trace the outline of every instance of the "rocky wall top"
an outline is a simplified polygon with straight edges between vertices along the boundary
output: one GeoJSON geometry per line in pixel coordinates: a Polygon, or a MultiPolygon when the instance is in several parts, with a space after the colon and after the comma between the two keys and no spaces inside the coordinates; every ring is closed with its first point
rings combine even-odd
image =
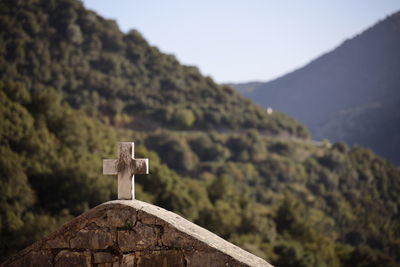
{"type": "Polygon", "coordinates": [[[23,250],[5,262],[0,266],[124,266],[271,266],[266,261],[243,250],[201,227],[194,224],[174,213],[150,204],[136,200],[119,200],[105,203],[96,207],[67,223],[58,230],[42,240],[37,242],[23,250]]]}

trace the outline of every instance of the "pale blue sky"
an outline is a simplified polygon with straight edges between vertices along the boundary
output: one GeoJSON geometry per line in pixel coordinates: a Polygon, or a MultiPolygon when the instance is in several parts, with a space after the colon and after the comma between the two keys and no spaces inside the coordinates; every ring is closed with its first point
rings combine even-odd
{"type": "Polygon", "coordinates": [[[240,82],[257,80],[267,81],[302,66],[318,56],[336,47],[345,40],[354,36],[388,15],[400,10],[400,0],[290,0],[176,0],[83,0],[86,7],[95,11],[106,18],[115,19],[123,31],[138,29],[148,41],[165,53],[174,54],[182,64],[198,66],[202,73],[210,76],[218,82],[240,82]]]}

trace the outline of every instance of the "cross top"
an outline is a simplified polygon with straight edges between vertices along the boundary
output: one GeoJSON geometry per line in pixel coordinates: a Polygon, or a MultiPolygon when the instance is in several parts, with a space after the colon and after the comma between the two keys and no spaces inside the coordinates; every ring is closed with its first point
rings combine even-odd
{"type": "Polygon", "coordinates": [[[134,159],[134,142],[118,142],[118,159],[103,159],[103,175],[118,175],[118,199],[122,200],[126,200],[135,199],[134,180],[134,174],[149,174],[149,164],[148,159],[134,159]]]}

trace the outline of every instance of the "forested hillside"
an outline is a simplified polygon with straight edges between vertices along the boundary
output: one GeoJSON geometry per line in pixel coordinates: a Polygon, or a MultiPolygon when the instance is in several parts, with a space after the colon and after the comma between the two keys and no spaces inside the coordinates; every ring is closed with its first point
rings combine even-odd
{"type": "Polygon", "coordinates": [[[344,141],[350,145],[356,144],[371,148],[378,154],[385,157],[400,166],[400,113],[398,109],[400,102],[400,12],[397,12],[358,35],[346,41],[336,49],[324,55],[317,58],[302,68],[267,83],[252,83],[233,85],[243,94],[264,107],[271,107],[279,111],[287,113],[306,125],[310,130],[314,138],[319,139],[327,138],[332,141],[344,141]]]}
{"type": "Polygon", "coordinates": [[[17,6],[14,1],[2,1],[0,26],[7,31],[2,31],[0,71],[2,79],[15,79],[30,85],[35,90],[44,86],[51,86],[55,91],[63,93],[63,99],[73,107],[83,109],[92,115],[100,115],[112,118],[115,124],[128,124],[141,129],[151,129],[163,127],[184,129],[188,128],[228,130],[247,127],[259,129],[271,134],[286,133],[295,136],[306,137],[307,133],[303,126],[281,114],[268,117],[263,110],[242,97],[230,88],[218,85],[209,78],[201,75],[196,67],[181,66],[173,56],[162,54],[157,48],[149,45],[137,31],[133,30],[126,35],[120,32],[115,22],[103,19],[92,12],[84,10],[81,3],[77,1],[20,1],[17,6]]]}
{"type": "Polygon", "coordinates": [[[315,145],[310,141],[306,129],[291,118],[279,113],[268,114],[227,87],[222,86],[203,76],[193,67],[182,66],[173,58],[148,45],[138,32],[121,33],[115,23],[104,19],[85,9],[80,2],[74,0],[1,1],[0,41],[0,256],[2,260],[58,227],[64,222],[98,204],[116,198],[116,178],[101,175],[102,159],[115,157],[115,142],[133,140],[137,143],[137,156],[150,158],[150,175],[137,177],[137,198],[164,207],[177,213],[279,266],[397,266],[400,262],[400,212],[400,170],[368,150],[358,147],[351,148],[342,143],[315,145]]]}

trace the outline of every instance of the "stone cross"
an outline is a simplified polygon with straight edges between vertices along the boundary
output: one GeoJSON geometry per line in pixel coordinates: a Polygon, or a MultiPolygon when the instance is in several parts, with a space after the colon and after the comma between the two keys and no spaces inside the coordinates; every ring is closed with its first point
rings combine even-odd
{"type": "Polygon", "coordinates": [[[103,175],[118,175],[118,200],[128,200],[135,199],[134,180],[134,174],[149,174],[149,164],[148,159],[134,159],[134,142],[118,142],[118,159],[107,159],[103,160],[103,175]]]}

